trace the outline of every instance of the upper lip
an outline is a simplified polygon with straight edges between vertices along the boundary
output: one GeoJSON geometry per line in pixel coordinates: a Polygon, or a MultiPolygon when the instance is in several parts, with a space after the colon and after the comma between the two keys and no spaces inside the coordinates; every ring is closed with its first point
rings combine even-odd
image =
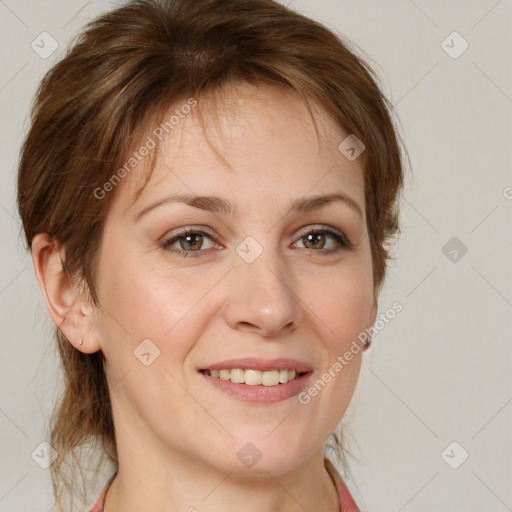
{"type": "Polygon", "coordinates": [[[311,365],[289,358],[265,359],[250,357],[225,360],[220,362],[216,362],[204,367],[201,367],[200,370],[223,369],[233,369],[237,368],[246,369],[251,369],[263,371],[267,371],[277,369],[281,369],[294,370],[300,372],[308,372],[312,371],[311,365]]]}

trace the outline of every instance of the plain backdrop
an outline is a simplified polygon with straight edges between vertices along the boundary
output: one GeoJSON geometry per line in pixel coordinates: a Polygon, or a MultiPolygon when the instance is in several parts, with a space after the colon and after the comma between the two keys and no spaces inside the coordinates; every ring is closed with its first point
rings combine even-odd
{"type": "MultiPolygon", "coordinates": [[[[501,512],[512,510],[511,259],[512,178],[511,171],[511,0],[298,0],[287,4],[317,19],[355,43],[379,75],[382,87],[395,105],[400,119],[402,134],[411,157],[413,179],[408,179],[402,207],[402,233],[379,304],[382,313],[398,300],[404,309],[376,335],[371,351],[365,354],[360,380],[346,417],[351,434],[356,441],[350,448],[357,458],[351,465],[355,480],[346,483],[363,511],[425,512],[430,511],[501,512]]],[[[53,329],[38,287],[29,255],[25,250],[15,200],[15,186],[19,148],[28,124],[28,107],[41,76],[61,57],[68,41],[88,19],[117,5],[113,2],[0,0],[1,75],[0,82],[2,163],[0,198],[1,256],[0,288],[2,352],[1,367],[0,424],[1,436],[0,511],[46,511],[53,503],[48,469],[41,468],[30,455],[47,439],[46,429],[49,412],[59,390],[60,368],[53,347],[53,329]],[[58,43],[58,48],[45,59],[30,46],[45,31],[58,43]]]]}

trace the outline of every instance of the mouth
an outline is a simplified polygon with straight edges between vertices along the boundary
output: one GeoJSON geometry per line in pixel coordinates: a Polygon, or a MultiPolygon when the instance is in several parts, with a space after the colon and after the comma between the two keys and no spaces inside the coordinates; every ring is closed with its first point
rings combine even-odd
{"type": "Polygon", "coordinates": [[[197,369],[199,374],[202,374],[205,384],[223,395],[244,402],[252,404],[271,404],[287,400],[299,394],[308,384],[313,374],[313,368],[308,364],[299,360],[288,358],[265,359],[257,357],[241,357],[243,358],[230,359],[207,364],[197,369]]]}
{"type": "Polygon", "coordinates": [[[204,369],[199,371],[206,376],[237,384],[242,384],[248,386],[264,386],[268,387],[281,386],[302,377],[311,372],[302,372],[297,370],[281,369],[273,369],[264,371],[256,369],[232,368],[225,368],[223,369],[204,369]]]}
{"type": "Polygon", "coordinates": [[[208,367],[199,368],[197,373],[202,374],[205,384],[213,389],[215,393],[250,404],[267,405],[285,401],[297,395],[306,388],[313,374],[313,368],[307,364],[299,361],[287,358],[271,359],[264,359],[249,357],[228,360],[208,365],[208,367]]]}

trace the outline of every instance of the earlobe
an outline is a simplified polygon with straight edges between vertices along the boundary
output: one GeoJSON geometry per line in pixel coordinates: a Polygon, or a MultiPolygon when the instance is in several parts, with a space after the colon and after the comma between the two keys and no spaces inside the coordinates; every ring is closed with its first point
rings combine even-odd
{"type": "Polygon", "coordinates": [[[59,246],[58,242],[46,234],[42,233],[34,237],[31,248],[34,268],[40,289],[47,307],[49,314],[69,341],[79,350],[92,353],[100,349],[94,336],[86,339],[87,335],[93,330],[93,313],[92,309],[80,292],[79,288],[64,269],[65,255],[65,250],[59,246]]]}
{"type": "Polygon", "coordinates": [[[375,293],[372,302],[371,307],[368,318],[368,322],[365,329],[366,336],[365,340],[365,344],[362,351],[367,351],[372,343],[373,339],[373,327],[375,323],[378,310],[378,295],[379,294],[375,293]]]}

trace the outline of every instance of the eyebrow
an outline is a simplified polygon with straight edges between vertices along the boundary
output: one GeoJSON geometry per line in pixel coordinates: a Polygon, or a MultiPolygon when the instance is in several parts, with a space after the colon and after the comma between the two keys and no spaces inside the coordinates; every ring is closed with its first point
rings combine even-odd
{"type": "MultiPolygon", "coordinates": [[[[201,196],[186,194],[178,194],[163,198],[149,205],[136,214],[133,219],[136,222],[150,211],[164,204],[173,203],[183,203],[197,208],[203,210],[222,215],[238,216],[238,209],[228,201],[222,198],[214,196],[201,196]]],[[[358,202],[349,196],[343,193],[334,193],[327,195],[322,195],[306,197],[295,200],[289,208],[288,212],[303,213],[318,209],[328,204],[336,202],[343,202],[349,206],[358,213],[361,218],[364,218],[362,210],[358,202]]]]}

